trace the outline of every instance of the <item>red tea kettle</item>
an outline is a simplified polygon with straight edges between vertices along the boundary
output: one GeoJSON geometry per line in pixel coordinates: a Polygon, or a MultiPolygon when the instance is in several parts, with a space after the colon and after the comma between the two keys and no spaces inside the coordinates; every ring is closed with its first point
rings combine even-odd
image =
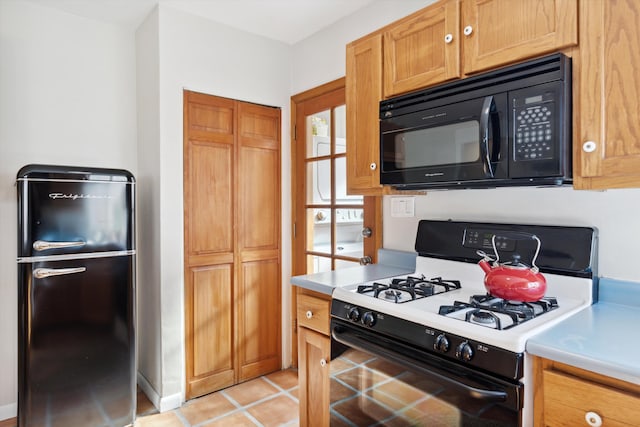
{"type": "Polygon", "coordinates": [[[524,302],[530,302],[540,300],[546,293],[546,279],[539,271],[535,263],[540,250],[541,242],[537,236],[525,233],[512,232],[508,234],[517,238],[527,237],[537,241],[537,248],[530,267],[520,262],[520,255],[514,253],[510,262],[499,263],[499,256],[496,244],[496,235],[492,235],[492,244],[495,255],[495,260],[482,251],[476,252],[484,258],[477,263],[485,273],[484,284],[487,292],[493,296],[511,301],[524,302]]]}

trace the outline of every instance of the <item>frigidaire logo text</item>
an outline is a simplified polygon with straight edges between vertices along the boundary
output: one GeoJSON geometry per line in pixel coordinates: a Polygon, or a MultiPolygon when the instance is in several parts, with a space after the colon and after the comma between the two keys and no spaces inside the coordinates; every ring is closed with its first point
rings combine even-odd
{"type": "Polygon", "coordinates": [[[112,197],[109,195],[105,195],[83,194],[76,194],[54,193],[50,193],[49,196],[50,198],[55,200],[58,199],[69,199],[73,200],[82,199],[109,199],[112,197]]]}

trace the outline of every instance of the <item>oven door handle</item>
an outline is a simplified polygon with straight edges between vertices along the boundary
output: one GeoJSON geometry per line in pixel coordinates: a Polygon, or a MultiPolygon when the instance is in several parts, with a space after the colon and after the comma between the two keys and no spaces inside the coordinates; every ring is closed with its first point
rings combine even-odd
{"type": "Polygon", "coordinates": [[[352,348],[362,351],[382,356],[412,369],[418,369],[422,373],[436,379],[437,381],[444,382],[463,390],[470,396],[476,399],[487,401],[497,401],[502,402],[507,400],[507,393],[503,391],[482,389],[464,383],[462,379],[455,379],[448,375],[444,375],[433,370],[437,369],[417,360],[404,356],[377,344],[371,342],[360,338],[354,334],[342,331],[337,331],[333,327],[332,334],[332,338],[338,342],[352,348]]]}

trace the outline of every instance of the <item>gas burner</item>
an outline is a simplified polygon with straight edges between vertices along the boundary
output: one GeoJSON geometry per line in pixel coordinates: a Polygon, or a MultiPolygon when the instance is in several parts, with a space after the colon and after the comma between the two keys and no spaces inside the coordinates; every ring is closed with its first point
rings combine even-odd
{"type": "Polygon", "coordinates": [[[479,310],[474,310],[476,311],[471,311],[467,313],[466,317],[468,317],[471,321],[485,325],[495,325],[499,324],[499,319],[495,315],[490,312],[479,310]]]}
{"type": "Polygon", "coordinates": [[[368,295],[387,301],[397,303],[402,303],[450,291],[461,287],[460,282],[456,280],[444,280],[440,277],[428,279],[423,275],[420,277],[409,276],[405,278],[392,278],[389,283],[374,282],[369,285],[360,285],[357,289],[357,293],[368,295]]]}
{"type": "Polygon", "coordinates": [[[407,292],[393,289],[388,289],[378,293],[378,298],[387,301],[398,303],[408,301],[412,299],[415,299],[414,296],[407,292]]]}
{"type": "Polygon", "coordinates": [[[475,295],[470,298],[468,303],[455,301],[453,305],[444,305],[439,307],[439,314],[460,319],[469,322],[502,330],[508,329],[559,307],[556,298],[550,297],[546,297],[538,301],[532,302],[526,302],[510,301],[494,297],[488,293],[484,295],[475,295]],[[460,316],[456,315],[460,312],[460,316]]]}

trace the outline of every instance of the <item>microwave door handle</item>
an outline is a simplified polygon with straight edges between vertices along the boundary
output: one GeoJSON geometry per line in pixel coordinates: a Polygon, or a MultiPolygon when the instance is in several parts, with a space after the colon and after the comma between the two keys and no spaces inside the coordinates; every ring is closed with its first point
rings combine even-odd
{"type": "Polygon", "coordinates": [[[491,107],[494,102],[493,95],[485,97],[481,111],[480,120],[480,134],[481,138],[480,143],[480,156],[483,162],[486,176],[492,178],[494,177],[494,172],[492,168],[489,143],[489,132],[491,113],[491,107]]]}

